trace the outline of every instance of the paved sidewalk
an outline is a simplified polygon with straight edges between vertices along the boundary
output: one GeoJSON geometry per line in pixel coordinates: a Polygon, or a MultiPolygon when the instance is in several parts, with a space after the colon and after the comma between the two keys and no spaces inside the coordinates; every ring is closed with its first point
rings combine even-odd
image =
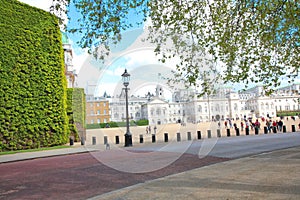
{"type": "Polygon", "coordinates": [[[130,200],[139,200],[143,199],[152,200],[160,200],[170,199],[174,200],[218,199],[291,199],[300,200],[300,147],[296,147],[257,155],[215,164],[158,179],[139,184],[92,198],[89,200],[130,200]]]}
{"type": "Polygon", "coordinates": [[[81,146],[77,144],[78,145],[70,146],[69,148],[65,148],[49,150],[38,151],[30,152],[22,152],[13,154],[1,155],[0,158],[0,163],[15,162],[13,161],[28,160],[37,158],[50,157],[55,156],[72,154],[81,153],[97,150],[96,147],[93,147],[81,146]]]}

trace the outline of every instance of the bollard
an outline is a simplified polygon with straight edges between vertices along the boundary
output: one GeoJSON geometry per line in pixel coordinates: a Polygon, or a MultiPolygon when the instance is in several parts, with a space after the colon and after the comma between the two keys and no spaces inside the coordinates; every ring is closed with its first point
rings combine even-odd
{"type": "Polygon", "coordinates": [[[104,136],[104,145],[106,145],[108,143],[107,136],[104,136]]]}
{"type": "Polygon", "coordinates": [[[156,141],[156,139],[155,134],[152,134],[152,143],[155,143],[156,141]]]}
{"type": "Polygon", "coordinates": [[[219,129],[217,129],[217,137],[221,137],[221,130],[219,129]]]}
{"type": "Polygon", "coordinates": [[[119,144],[119,136],[115,136],[116,145],[117,144],[119,144]]]}
{"type": "Polygon", "coordinates": [[[187,140],[190,141],[191,139],[191,132],[187,132],[187,140]]]}
{"type": "Polygon", "coordinates": [[[140,143],[143,143],[144,142],[142,133],[140,136],[140,143]]]}
{"type": "Polygon", "coordinates": [[[259,134],[259,130],[258,127],[255,127],[255,135],[258,135],[259,134]]]}
{"type": "Polygon", "coordinates": [[[96,145],[96,137],[92,137],[92,145],[96,145]]]}
{"type": "Polygon", "coordinates": [[[273,133],[277,133],[277,129],[274,125],[273,129],[273,133]]]}
{"type": "Polygon", "coordinates": [[[247,128],[249,127],[245,128],[245,134],[248,135],[249,135],[249,128],[247,128]]]}
{"type": "Polygon", "coordinates": [[[197,139],[200,140],[201,140],[201,131],[197,131],[197,139]]]}
{"type": "Polygon", "coordinates": [[[180,133],[177,133],[177,142],[181,141],[181,138],[180,133]]]}
{"type": "Polygon", "coordinates": [[[207,130],[207,137],[210,138],[211,138],[211,130],[207,130]]]}
{"type": "Polygon", "coordinates": [[[268,134],[268,127],[264,126],[264,134],[268,134]]]}
{"type": "Polygon", "coordinates": [[[85,138],[83,137],[81,137],[81,145],[85,145],[85,138]]]}
{"type": "Polygon", "coordinates": [[[283,133],[286,133],[287,132],[286,127],[287,126],[283,125],[283,133]]]}
{"type": "Polygon", "coordinates": [[[168,133],[164,133],[164,142],[168,142],[168,133]]]}
{"type": "Polygon", "coordinates": [[[225,130],[227,131],[227,137],[230,137],[230,129],[225,130]]]}
{"type": "Polygon", "coordinates": [[[236,133],[236,136],[240,136],[239,128],[237,128],[235,129],[236,133]]]}
{"type": "Polygon", "coordinates": [[[292,132],[296,132],[295,125],[292,125],[292,132]]]}
{"type": "Polygon", "coordinates": [[[70,140],[70,146],[73,146],[74,144],[74,137],[72,135],[69,140],[70,140]]]}

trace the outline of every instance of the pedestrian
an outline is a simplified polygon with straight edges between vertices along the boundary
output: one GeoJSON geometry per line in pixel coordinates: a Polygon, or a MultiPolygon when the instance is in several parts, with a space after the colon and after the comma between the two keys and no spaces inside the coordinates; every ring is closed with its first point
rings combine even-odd
{"type": "MultiPolygon", "coordinates": [[[[224,123],[226,130],[228,128],[227,125],[227,121],[225,121],[224,123]]],[[[300,126],[299,125],[299,127],[300,127],[300,126]]]]}
{"type": "Polygon", "coordinates": [[[281,131],[282,131],[283,124],[282,120],[279,120],[278,124],[277,122],[278,126],[278,130],[281,131]]]}
{"type": "Polygon", "coordinates": [[[274,119],[272,126],[274,134],[277,129],[277,123],[274,119]]]}
{"type": "Polygon", "coordinates": [[[148,125],[146,128],[146,134],[148,134],[148,125]]]}
{"type": "Polygon", "coordinates": [[[154,134],[156,134],[157,127],[155,125],[154,128],[154,134]]]}
{"type": "Polygon", "coordinates": [[[271,131],[271,125],[270,120],[266,120],[266,124],[268,132],[270,133],[271,131]]]}
{"type": "Polygon", "coordinates": [[[229,124],[230,128],[234,127],[232,126],[232,122],[233,121],[229,120],[229,124]]]}
{"type": "Polygon", "coordinates": [[[241,131],[243,131],[244,125],[245,124],[241,121],[240,125],[241,123],[241,131]]]}

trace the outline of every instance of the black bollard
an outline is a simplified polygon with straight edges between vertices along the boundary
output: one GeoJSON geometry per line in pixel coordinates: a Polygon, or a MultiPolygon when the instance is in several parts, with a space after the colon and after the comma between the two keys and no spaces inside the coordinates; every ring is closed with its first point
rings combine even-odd
{"type": "Polygon", "coordinates": [[[187,132],[187,140],[190,141],[191,139],[191,132],[187,132]]]}
{"type": "Polygon", "coordinates": [[[245,128],[245,134],[248,135],[249,135],[249,128],[247,128],[249,127],[245,128]]]}
{"type": "Polygon", "coordinates": [[[197,139],[200,140],[201,140],[201,131],[197,131],[197,139]]]}
{"type": "Polygon", "coordinates": [[[255,135],[258,135],[259,133],[259,128],[257,126],[255,129],[255,135]]]}
{"type": "Polygon", "coordinates": [[[273,133],[277,133],[277,129],[275,125],[273,128],[273,133]]]}
{"type": "Polygon", "coordinates": [[[230,137],[230,129],[227,129],[227,137],[230,137]]]}
{"type": "Polygon", "coordinates": [[[240,136],[239,128],[237,128],[235,129],[236,133],[236,136],[240,136]]]}
{"type": "Polygon", "coordinates": [[[92,145],[96,145],[96,137],[92,137],[92,145]]]}
{"type": "Polygon", "coordinates": [[[219,129],[217,129],[217,137],[221,137],[221,130],[219,129]]]}
{"type": "Polygon", "coordinates": [[[156,142],[156,138],[155,134],[152,134],[152,143],[155,143],[156,142]]]}
{"type": "Polygon", "coordinates": [[[70,140],[70,146],[73,146],[74,144],[74,137],[72,135],[69,140],[70,140]]]}
{"type": "Polygon", "coordinates": [[[143,143],[144,142],[143,138],[143,135],[141,133],[140,136],[140,143],[143,143]]]}
{"type": "Polygon", "coordinates": [[[268,127],[264,126],[264,134],[267,134],[268,132],[268,127]]]}
{"type": "Polygon", "coordinates": [[[81,137],[81,145],[85,145],[85,138],[83,137],[81,137]]]}
{"type": "Polygon", "coordinates": [[[164,142],[168,142],[168,133],[164,133],[164,142]]]}
{"type": "Polygon", "coordinates": [[[180,133],[177,133],[177,142],[181,141],[181,138],[180,133]]]}
{"type": "Polygon", "coordinates": [[[117,144],[119,144],[119,136],[115,136],[116,145],[117,144]]]}
{"type": "Polygon", "coordinates": [[[210,138],[211,138],[211,130],[207,130],[207,137],[210,138]]]}
{"type": "Polygon", "coordinates": [[[108,143],[107,136],[104,136],[104,145],[106,145],[108,143]]]}
{"type": "Polygon", "coordinates": [[[296,130],[295,125],[292,125],[292,132],[296,132],[296,130]]]}
{"type": "Polygon", "coordinates": [[[283,133],[286,133],[287,132],[286,127],[287,126],[283,125],[283,133]]]}

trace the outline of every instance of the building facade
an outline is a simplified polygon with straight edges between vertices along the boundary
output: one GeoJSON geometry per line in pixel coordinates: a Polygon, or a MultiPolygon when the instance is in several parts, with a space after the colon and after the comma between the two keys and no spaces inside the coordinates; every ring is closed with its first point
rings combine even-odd
{"type": "MultiPolygon", "coordinates": [[[[295,84],[294,86],[282,88],[277,90],[271,96],[266,96],[263,91],[263,86],[258,86],[242,92],[237,92],[228,87],[219,88],[213,95],[198,97],[196,92],[190,89],[181,89],[175,90],[172,95],[172,101],[167,101],[164,97],[164,93],[163,88],[157,85],[155,95],[148,94],[143,97],[138,97],[132,96],[128,98],[129,114],[129,119],[136,121],[143,119],[149,119],[149,125],[176,123],[194,123],[232,119],[268,117],[275,117],[277,111],[296,111],[300,110],[300,106],[299,101],[300,97],[299,92],[299,85],[295,84]]],[[[123,91],[120,95],[115,97],[105,98],[109,106],[106,110],[109,110],[110,120],[117,122],[126,121],[125,99],[125,95],[123,91]]],[[[94,112],[89,113],[94,115],[98,113],[104,113],[104,111],[95,111],[95,106],[89,106],[94,108],[94,112]]],[[[98,123],[100,119],[92,119],[94,123],[98,123]]]]}
{"type": "Polygon", "coordinates": [[[96,97],[97,98],[92,98],[88,97],[86,103],[86,123],[88,124],[92,124],[109,123],[111,118],[109,108],[109,101],[104,98],[100,98],[96,97]]]}
{"type": "Polygon", "coordinates": [[[75,87],[76,75],[77,77],[75,70],[74,71],[73,60],[73,52],[72,47],[69,40],[67,35],[63,32],[62,33],[62,40],[64,52],[64,53],[65,73],[67,81],[67,87],[69,88],[73,88],[75,87]]]}

